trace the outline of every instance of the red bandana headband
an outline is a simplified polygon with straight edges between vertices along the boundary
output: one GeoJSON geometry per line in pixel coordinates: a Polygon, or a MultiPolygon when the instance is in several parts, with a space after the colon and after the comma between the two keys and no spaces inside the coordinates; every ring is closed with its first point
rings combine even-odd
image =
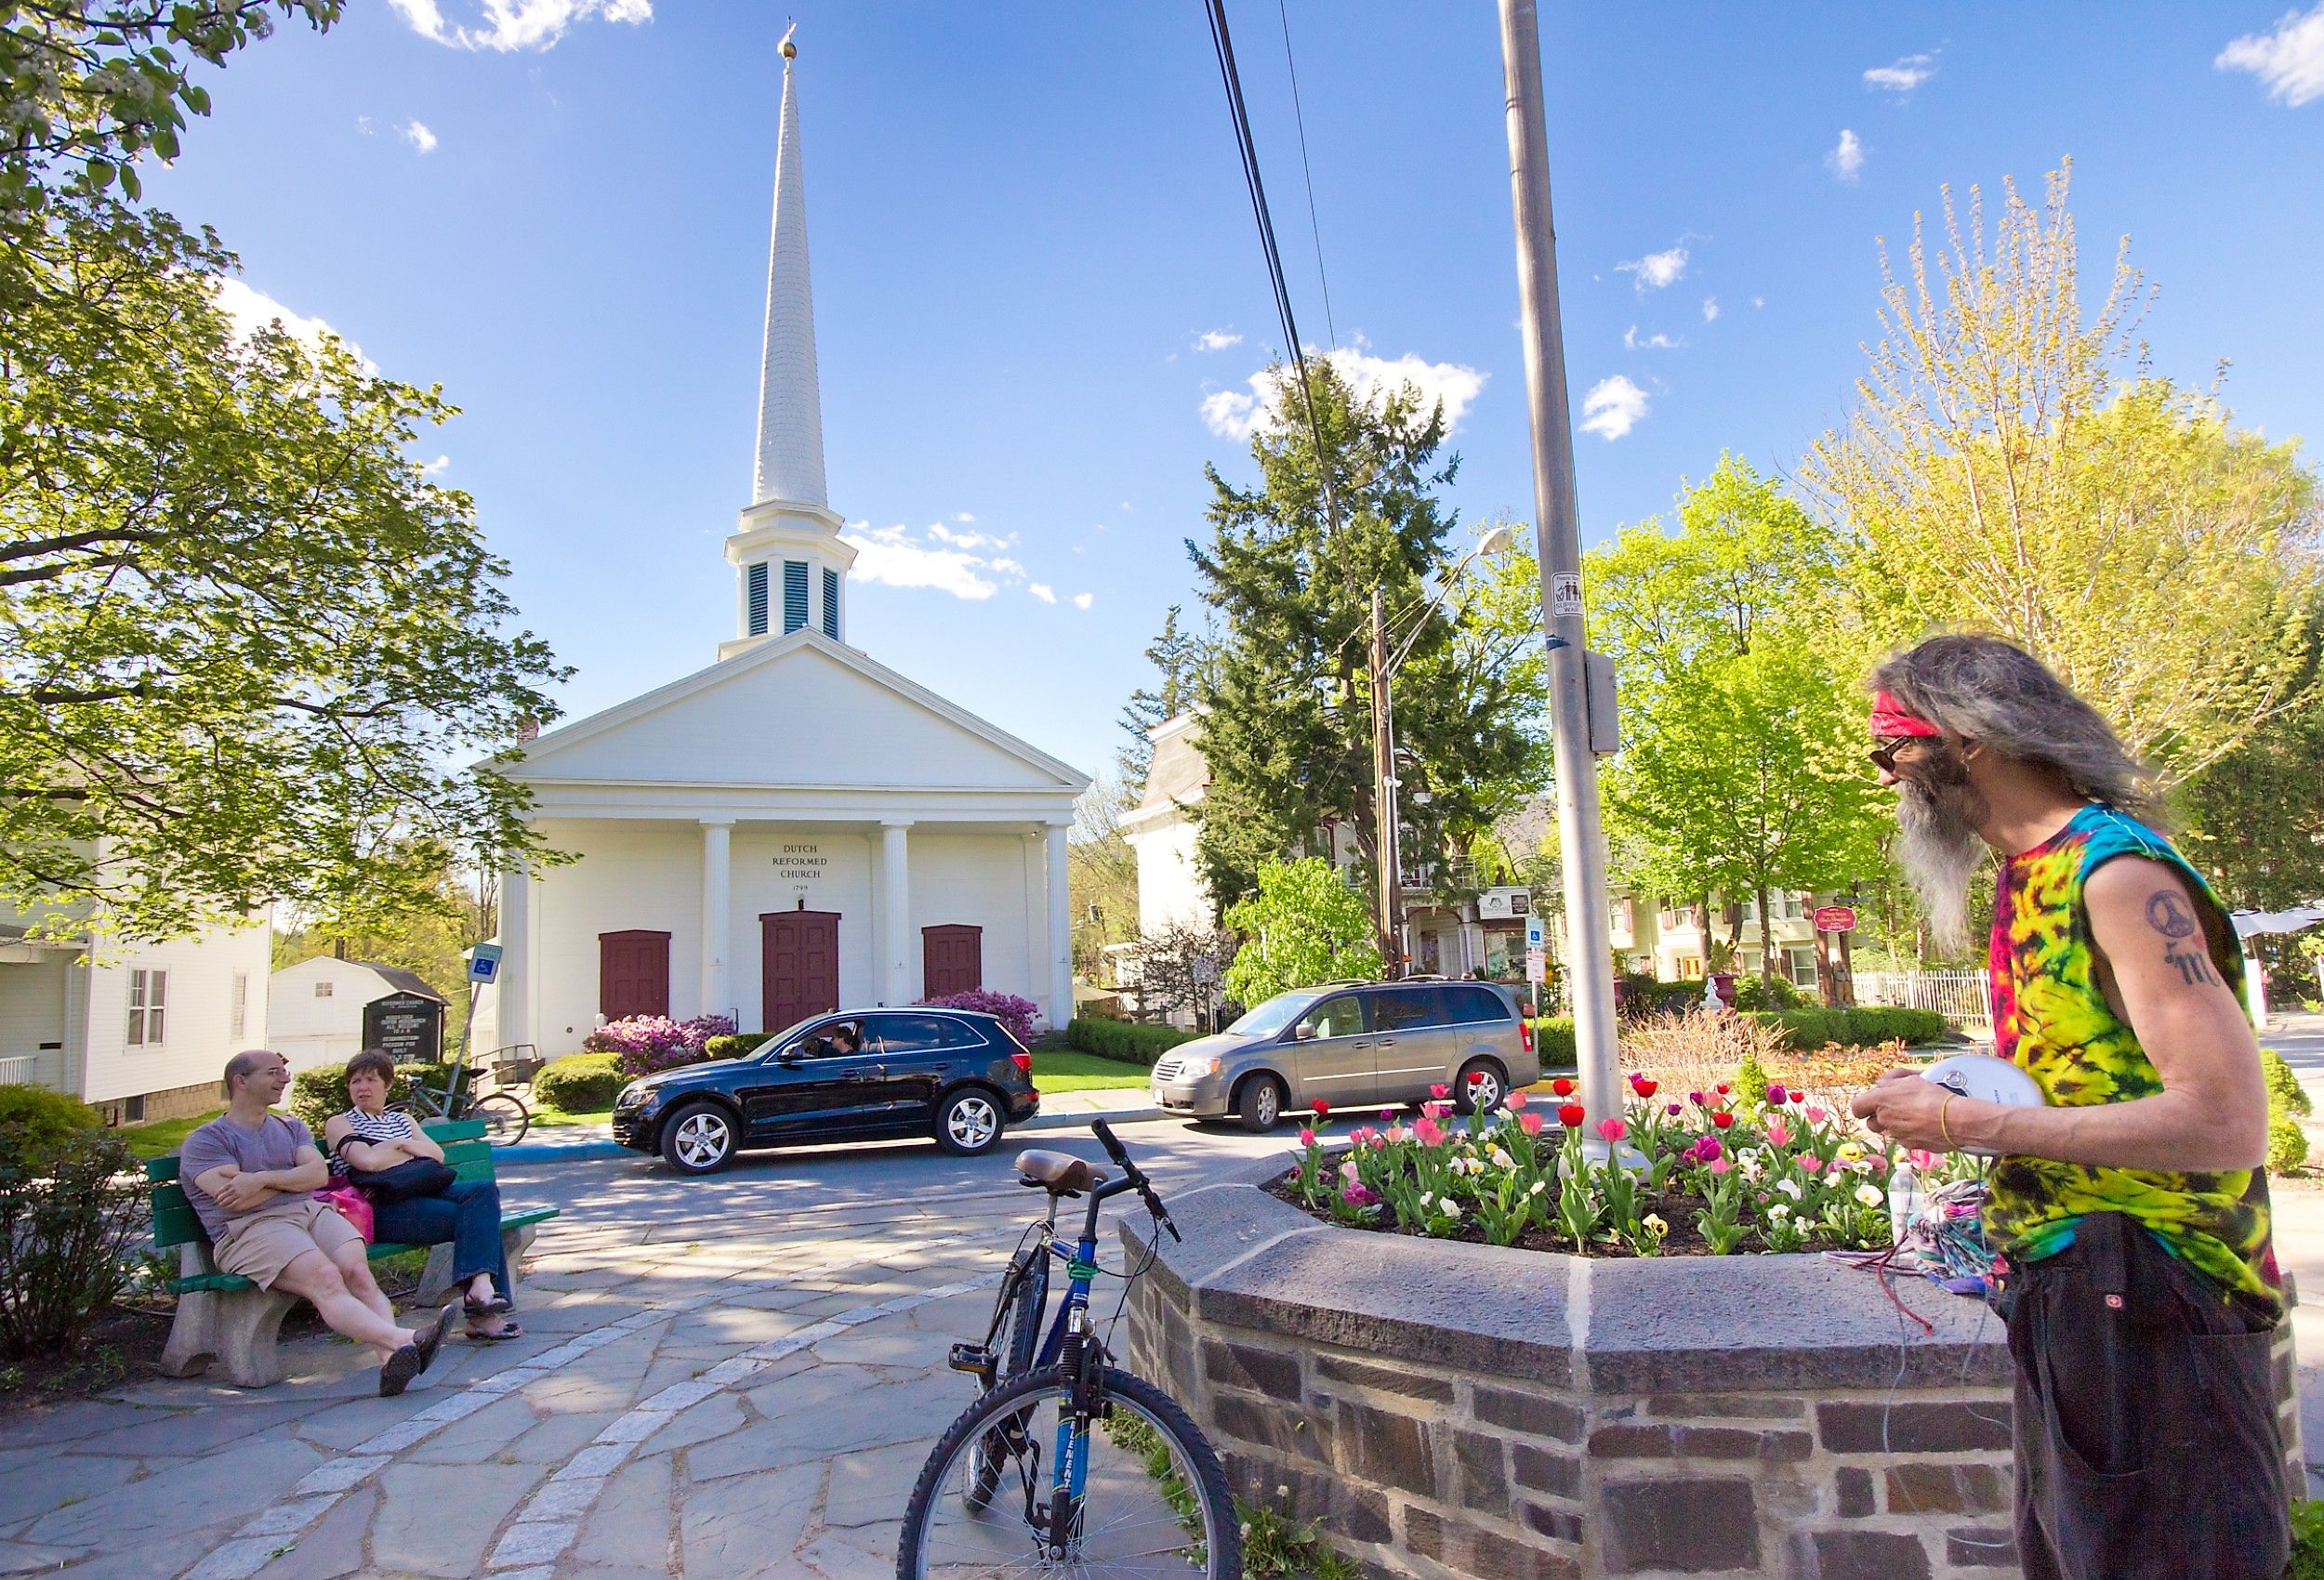
{"type": "Polygon", "coordinates": [[[1928,738],[1940,736],[1941,731],[1938,726],[1906,711],[1887,691],[1880,691],[1874,695],[1869,723],[1870,732],[1877,740],[1902,737],[1928,738]]]}

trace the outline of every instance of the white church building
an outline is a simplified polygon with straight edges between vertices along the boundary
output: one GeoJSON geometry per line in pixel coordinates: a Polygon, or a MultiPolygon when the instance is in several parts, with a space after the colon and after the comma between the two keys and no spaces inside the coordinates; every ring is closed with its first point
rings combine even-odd
{"type": "Polygon", "coordinates": [[[1032,998],[1055,1026],[1071,1017],[1072,987],[1065,835],[1089,776],[967,712],[848,644],[848,575],[855,555],[826,496],[799,121],[786,42],[752,501],[723,546],[735,573],[735,631],[709,666],[609,710],[541,734],[506,771],[534,792],[534,826],[573,862],[503,876],[500,934],[505,955],[488,1047],[533,1043],[547,1057],[571,1052],[599,1021],[638,1014],[730,1013],[742,1030],[774,1030],[829,1008],[909,1003],[977,986],[1032,998]]]}

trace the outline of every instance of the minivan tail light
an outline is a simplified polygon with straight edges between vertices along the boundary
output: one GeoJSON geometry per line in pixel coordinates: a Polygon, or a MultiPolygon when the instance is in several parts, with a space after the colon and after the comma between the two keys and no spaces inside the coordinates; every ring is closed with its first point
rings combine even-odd
{"type": "Polygon", "coordinates": [[[1535,1030],[1532,1020],[1521,1013],[1520,1018],[1521,1041],[1524,1052],[1528,1055],[1534,1054],[1536,1050],[1535,1030]]]}

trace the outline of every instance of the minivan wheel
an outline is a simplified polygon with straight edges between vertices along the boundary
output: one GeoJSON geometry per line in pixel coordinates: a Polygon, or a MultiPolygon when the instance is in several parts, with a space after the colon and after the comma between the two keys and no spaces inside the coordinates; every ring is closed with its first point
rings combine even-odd
{"type": "Polygon", "coordinates": [[[990,1093],[971,1086],[953,1094],[941,1105],[935,1126],[935,1136],[943,1149],[957,1155],[976,1155],[990,1151],[1001,1138],[1004,1123],[998,1104],[990,1093]]]}
{"type": "Polygon", "coordinates": [[[1272,1075],[1257,1075],[1248,1081],[1237,1095],[1236,1111],[1244,1130],[1253,1133],[1264,1133],[1274,1128],[1281,1117],[1285,1093],[1280,1083],[1272,1075]]]}
{"type": "Polygon", "coordinates": [[[1457,1111],[1464,1115],[1481,1112],[1489,1113],[1502,1102],[1508,1091],[1506,1078],[1499,1066],[1491,1060],[1480,1059],[1462,1066],[1455,1086],[1457,1111]]]}
{"type": "Polygon", "coordinates": [[[730,1163],[736,1150],[736,1136],[733,1119],[713,1102],[696,1102],[681,1108],[667,1118],[663,1127],[660,1149],[666,1161],[676,1172],[689,1177],[711,1173],[730,1163]]]}

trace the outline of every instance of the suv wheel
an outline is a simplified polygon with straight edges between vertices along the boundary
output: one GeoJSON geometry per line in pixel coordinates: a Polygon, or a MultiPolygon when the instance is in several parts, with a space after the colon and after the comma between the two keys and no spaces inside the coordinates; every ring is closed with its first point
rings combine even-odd
{"type": "Polygon", "coordinates": [[[1279,1081],[1272,1075],[1261,1074],[1249,1079],[1237,1095],[1236,1112],[1244,1129],[1252,1133],[1264,1133],[1274,1128],[1281,1117],[1284,1099],[1284,1090],[1279,1081]]]}
{"type": "Polygon", "coordinates": [[[1001,1138],[1004,1123],[999,1105],[992,1094],[981,1088],[971,1087],[955,1093],[941,1104],[935,1126],[935,1136],[943,1149],[957,1155],[977,1155],[991,1150],[1001,1138]]]}
{"type": "Polygon", "coordinates": [[[680,1109],[664,1123],[660,1151],[670,1166],[680,1175],[698,1176],[715,1171],[731,1161],[736,1149],[736,1134],[731,1115],[712,1102],[696,1102],[680,1109]]]}
{"type": "Polygon", "coordinates": [[[1464,1115],[1481,1112],[1489,1113],[1502,1102],[1508,1092],[1507,1079],[1499,1066],[1492,1060],[1478,1059],[1463,1066],[1455,1086],[1457,1112],[1464,1115]]]}

